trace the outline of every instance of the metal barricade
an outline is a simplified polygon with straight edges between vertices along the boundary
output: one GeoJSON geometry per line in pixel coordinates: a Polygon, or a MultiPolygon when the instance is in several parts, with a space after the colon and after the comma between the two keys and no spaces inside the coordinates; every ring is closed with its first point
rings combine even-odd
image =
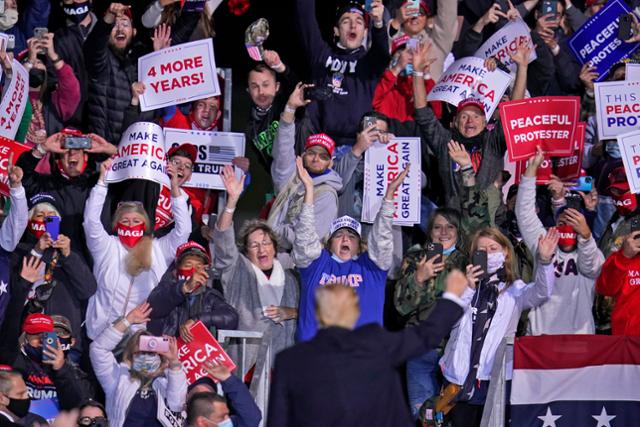
{"type": "Polygon", "coordinates": [[[241,353],[240,360],[233,361],[239,366],[236,372],[243,380],[242,375],[252,367],[247,365],[246,356],[246,345],[248,340],[260,340],[260,347],[255,364],[255,368],[249,389],[251,394],[262,413],[262,419],[261,426],[265,424],[267,417],[268,401],[270,385],[271,349],[269,344],[270,340],[269,333],[265,333],[252,331],[230,330],[218,330],[218,340],[225,350],[229,339],[240,340],[241,344],[241,353]]]}
{"type": "Polygon", "coordinates": [[[508,405],[506,393],[506,380],[508,371],[513,369],[513,353],[514,337],[505,337],[497,349],[486,399],[480,427],[502,427],[506,425],[505,419],[506,415],[506,406],[508,405]]]}

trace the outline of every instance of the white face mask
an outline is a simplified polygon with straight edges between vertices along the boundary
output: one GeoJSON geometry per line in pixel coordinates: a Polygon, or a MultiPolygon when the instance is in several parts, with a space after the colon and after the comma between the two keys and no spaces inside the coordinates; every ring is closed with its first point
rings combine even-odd
{"type": "Polygon", "coordinates": [[[487,256],[487,274],[493,274],[497,271],[504,265],[505,259],[505,254],[502,252],[497,252],[493,253],[489,253],[487,256]]]}
{"type": "Polygon", "coordinates": [[[6,9],[4,13],[0,15],[0,30],[5,31],[13,27],[17,23],[18,19],[18,9],[6,9]]]}

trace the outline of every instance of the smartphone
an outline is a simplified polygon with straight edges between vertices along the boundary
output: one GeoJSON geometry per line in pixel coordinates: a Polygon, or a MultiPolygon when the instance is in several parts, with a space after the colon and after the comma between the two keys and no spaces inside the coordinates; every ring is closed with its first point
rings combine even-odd
{"type": "Polygon", "coordinates": [[[426,259],[429,260],[438,255],[438,259],[434,262],[438,263],[441,263],[443,259],[442,260],[443,252],[443,245],[440,243],[431,242],[426,245],[426,259]]]}
{"type": "Polygon", "coordinates": [[[329,99],[332,95],[332,91],[331,87],[327,86],[321,87],[317,87],[309,87],[304,89],[304,99],[314,101],[324,101],[329,99]]]}
{"type": "Polygon", "coordinates": [[[60,225],[60,217],[56,216],[46,216],[45,219],[45,231],[50,235],[52,240],[56,241],[59,237],[60,225]]]}
{"type": "Polygon", "coordinates": [[[38,27],[34,28],[34,37],[40,39],[44,38],[48,32],[48,28],[44,27],[38,27]]]}
{"type": "Polygon", "coordinates": [[[5,10],[5,0],[0,0],[0,14],[4,14],[5,10]]]}
{"type": "Polygon", "coordinates": [[[575,186],[569,188],[569,190],[575,191],[590,192],[592,192],[591,191],[593,187],[593,177],[589,176],[583,176],[578,179],[578,181],[575,186]]]}
{"type": "Polygon", "coordinates": [[[169,351],[169,339],[164,337],[160,337],[148,335],[141,335],[139,342],[139,351],[162,353],[169,351]]]}
{"type": "Polygon", "coordinates": [[[365,0],[365,5],[364,3],[365,9],[367,12],[371,11],[373,0],[365,0]]]}
{"type": "Polygon", "coordinates": [[[487,275],[487,252],[483,250],[477,250],[472,254],[471,264],[474,266],[480,266],[484,274],[478,278],[483,280],[487,275]]]}
{"type": "MultiPolygon", "coordinates": [[[[630,222],[630,234],[635,232],[640,231],[640,217],[636,216],[637,217],[632,218],[630,222]]],[[[637,236],[636,239],[640,239],[640,236],[637,236]]]]}
{"type": "Polygon", "coordinates": [[[65,136],[64,143],[64,149],[80,149],[85,150],[91,148],[92,144],[91,138],[87,136],[65,136]]]}
{"type": "Polygon", "coordinates": [[[412,17],[416,17],[420,15],[420,0],[410,0],[406,2],[406,6],[407,16],[412,17]]]}
{"type": "Polygon", "coordinates": [[[375,126],[377,124],[377,120],[375,117],[369,116],[364,116],[363,119],[363,130],[364,130],[371,126],[375,126]]]}
{"type": "Polygon", "coordinates": [[[540,11],[541,15],[555,14],[554,15],[551,19],[555,19],[557,18],[558,10],[558,1],[556,0],[543,0],[540,4],[540,11]]]}
{"type": "Polygon", "coordinates": [[[581,208],[582,203],[582,199],[580,195],[572,193],[568,193],[565,195],[566,203],[566,208],[569,209],[569,208],[574,209],[579,211],[581,208]]]}
{"type": "Polygon", "coordinates": [[[15,48],[15,36],[10,34],[9,33],[8,38],[9,36],[6,48],[7,51],[13,51],[15,48]]]}
{"type": "MultiPolygon", "coordinates": [[[[47,333],[43,333],[42,345],[43,349],[52,348],[54,349],[57,348],[57,342],[58,338],[56,332],[45,332],[47,333]]],[[[46,353],[43,353],[42,357],[43,357],[42,361],[49,360],[49,358],[46,353]]]]}
{"type": "Polygon", "coordinates": [[[630,39],[633,35],[633,19],[630,13],[624,13],[619,15],[618,22],[619,22],[618,33],[617,37],[621,40],[626,40],[630,39]]]}

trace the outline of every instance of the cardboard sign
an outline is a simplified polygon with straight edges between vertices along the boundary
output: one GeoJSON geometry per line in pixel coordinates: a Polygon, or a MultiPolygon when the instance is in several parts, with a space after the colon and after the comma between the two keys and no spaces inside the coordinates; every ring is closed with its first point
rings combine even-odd
{"type": "Polygon", "coordinates": [[[539,97],[502,103],[499,108],[510,160],[525,160],[535,153],[537,145],[541,145],[542,149],[550,156],[557,157],[569,156],[574,152],[576,130],[579,119],[580,103],[580,97],[560,96],[553,96],[549,97],[539,97]]]}
{"type": "Polygon", "coordinates": [[[13,164],[14,166],[21,154],[31,149],[29,146],[0,136],[0,194],[6,196],[10,195],[9,181],[7,171],[10,156],[13,152],[13,164]]]}
{"type": "Polygon", "coordinates": [[[427,101],[442,101],[447,102],[457,107],[460,101],[472,97],[480,99],[484,105],[486,117],[491,117],[502,96],[508,87],[512,79],[510,75],[498,69],[490,73],[484,66],[484,60],[476,57],[466,57],[456,61],[447,68],[436,85],[429,93],[427,97],[427,101]]]}
{"type": "Polygon", "coordinates": [[[364,188],[361,222],[373,223],[379,210],[389,182],[405,169],[407,164],[411,163],[412,167],[408,175],[400,186],[395,196],[395,204],[396,208],[393,223],[397,225],[411,225],[420,223],[421,185],[421,161],[420,138],[410,137],[399,137],[391,140],[388,144],[374,143],[365,153],[364,188]]]}
{"type": "Polygon", "coordinates": [[[601,81],[606,79],[612,66],[632,53],[638,48],[639,43],[626,43],[618,38],[619,15],[631,12],[623,0],[610,0],[603,8],[578,29],[569,41],[569,45],[575,56],[581,64],[589,63],[596,68],[599,75],[596,81],[601,81]]]}
{"type": "Polygon", "coordinates": [[[105,178],[106,183],[118,182],[128,179],[144,179],[156,182],[170,187],[170,180],[166,172],[166,153],[163,135],[161,126],[148,122],[135,122],[125,131],[119,144],[117,153],[105,178]]]}
{"type": "Polygon", "coordinates": [[[634,63],[626,63],[625,66],[625,80],[628,81],[635,81],[640,80],[640,64],[634,63]]]}
{"type": "MultiPolygon", "coordinates": [[[[546,184],[550,181],[552,173],[565,182],[574,182],[580,177],[582,165],[582,161],[586,123],[580,122],[577,127],[576,134],[576,143],[574,152],[571,156],[555,158],[547,157],[539,167],[537,171],[536,184],[546,184]]],[[[528,161],[518,161],[516,164],[516,183],[520,183],[520,178],[525,171],[528,164],[528,161]]]]}
{"type": "Polygon", "coordinates": [[[13,75],[8,87],[0,104],[0,136],[10,139],[14,139],[17,133],[28,100],[29,82],[28,73],[22,65],[18,61],[14,59],[12,65],[13,75]]]}
{"type": "Polygon", "coordinates": [[[629,182],[631,193],[640,193],[640,131],[635,130],[631,132],[620,135],[617,138],[628,182],[629,182]]]}
{"type": "Polygon", "coordinates": [[[520,43],[524,41],[531,48],[528,63],[532,62],[537,56],[531,36],[529,26],[521,19],[517,19],[509,22],[482,44],[482,46],[476,51],[475,56],[485,59],[492,56],[507,66],[513,72],[517,70],[517,65],[509,56],[515,53],[520,43]]]}
{"type": "Polygon", "coordinates": [[[600,140],[611,139],[621,134],[629,132],[636,129],[640,126],[640,81],[628,81],[620,81],[597,83],[594,84],[596,111],[596,118],[598,130],[598,136],[600,140]]]}
{"type": "MultiPolygon", "coordinates": [[[[185,143],[191,143],[197,147],[198,157],[194,165],[192,177],[185,185],[185,187],[225,190],[221,175],[224,165],[231,164],[234,157],[243,157],[245,152],[245,137],[244,133],[198,131],[169,128],[165,128],[164,133],[167,150],[185,143]]],[[[241,171],[237,168],[236,173],[241,177],[241,171]]]]}
{"type": "Polygon", "coordinates": [[[191,384],[200,378],[209,377],[216,381],[204,368],[204,363],[210,361],[217,365],[223,365],[227,367],[232,371],[236,368],[236,365],[202,322],[198,321],[189,329],[194,339],[190,343],[186,343],[177,337],[178,352],[178,356],[181,362],[189,384],[191,384]]]}
{"type": "Polygon", "coordinates": [[[220,91],[216,69],[212,40],[208,38],[163,49],[141,57],[138,61],[138,80],[145,84],[145,92],[140,98],[140,106],[142,111],[147,111],[209,97],[220,95],[220,91]]]}

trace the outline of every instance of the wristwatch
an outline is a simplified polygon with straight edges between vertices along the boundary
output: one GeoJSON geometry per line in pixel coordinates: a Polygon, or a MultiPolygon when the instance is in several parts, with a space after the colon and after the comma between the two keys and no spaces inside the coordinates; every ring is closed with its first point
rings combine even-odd
{"type": "Polygon", "coordinates": [[[127,327],[125,328],[128,329],[131,327],[131,323],[127,320],[125,316],[120,316],[122,317],[117,318],[113,324],[114,325],[118,324],[120,322],[125,323],[123,324],[127,327]]]}

